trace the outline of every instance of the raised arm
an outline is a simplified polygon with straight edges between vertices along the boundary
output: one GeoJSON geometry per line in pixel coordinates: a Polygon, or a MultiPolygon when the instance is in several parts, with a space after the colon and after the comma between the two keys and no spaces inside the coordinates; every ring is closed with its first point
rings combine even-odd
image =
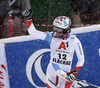
{"type": "Polygon", "coordinates": [[[44,40],[47,34],[43,32],[36,30],[36,29],[33,23],[32,24],[32,20],[27,20],[27,26],[28,32],[30,35],[40,39],[43,39],[44,40]]]}
{"type": "Polygon", "coordinates": [[[43,32],[36,30],[36,29],[33,23],[32,24],[32,19],[31,15],[32,11],[28,9],[27,9],[23,11],[22,14],[23,17],[26,18],[27,22],[27,28],[28,32],[30,35],[40,39],[43,39],[44,40],[47,34],[43,32]]]}

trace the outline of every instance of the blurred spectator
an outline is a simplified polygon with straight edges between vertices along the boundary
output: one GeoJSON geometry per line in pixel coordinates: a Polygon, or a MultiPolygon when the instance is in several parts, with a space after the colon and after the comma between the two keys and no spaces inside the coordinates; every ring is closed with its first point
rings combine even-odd
{"type": "MultiPolygon", "coordinates": [[[[8,11],[7,8],[9,7],[8,2],[8,0],[0,0],[0,19],[4,19],[8,11]]],[[[0,20],[0,25],[4,24],[3,23],[3,20],[0,20]]]]}
{"type": "Polygon", "coordinates": [[[12,15],[12,36],[14,36],[25,35],[26,33],[26,24],[25,26],[26,21],[23,21],[23,19],[21,15],[21,13],[25,8],[27,4],[27,1],[29,2],[29,0],[2,0],[0,2],[0,18],[4,20],[0,20],[0,25],[4,25],[1,27],[0,28],[0,38],[4,37],[5,38],[9,37],[9,15],[12,15]],[[23,3],[25,4],[22,4],[23,3]]]}
{"type": "MultiPolygon", "coordinates": [[[[99,9],[100,4],[100,0],[72,0],[72,4],[74,12],[75,13],[79,15],[86,14],[94,13],[99,12],[100,12],[100,7],[99,9]]],[[[88,15],[90,16],[85,17],[87,16],[81,16],[81,22],[84,23],[88,23],[88,21],[93,21],[94,20],[92,16],[94,15],[88,15]]],[[[95,16],[95,19],[98,20],[99,16],[97,16],[99,15],[95,16]]]]}
{"type": "Polygon", "coordinates": [[[7,13],[7,8],[9,7],[8,2],[7,0],[0,0],[0,38],[4,37],[3,36],[2,32],[3,30],[3,21],[7,13]]]}

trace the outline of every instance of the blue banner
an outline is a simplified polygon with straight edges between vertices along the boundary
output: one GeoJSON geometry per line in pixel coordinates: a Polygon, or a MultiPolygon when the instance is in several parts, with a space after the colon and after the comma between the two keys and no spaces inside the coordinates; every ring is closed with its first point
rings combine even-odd
{"type": "Polygon", "coordinates": [[[38,74],[41,76],[41,75],[44,71],[44,75],[46,73],[46,69],[50,58],[50,51],[48,51],[49,47],[48,42],[41,40],[32,40],[34,41],[22,42],[18,43],[14,43],[6,44],[6,53],[8,65],[8,69],[10,78],[10,84],[11,88],[37,88],[32,84],[34,81],[34,84],[38,86],[43,88],[44,87],[46,86],[44,82],[42,82],[40,78],[37,75],[36,70],[40,69],[41,68],[43,72],[38,74]],[[32,65],[32,67],[30,66],[31,72],[28,72],[31,74],[28,74],[30,77],[31,75],[31,79],[32,79],[30,83],[30,79],[28,79],[27,72],[26,71],[26,67],[27,65],[31,65],[26,63],[29,61],[27,60],[31,59],[31,57],[36,51],[37,53],[35,54],[36,58],[33,58],[32,65]],[[39,65],[36,67],[35,67],[39,57],[43,59],[40,60],[40,66],[42,67],[38,67],[39,65]],[[42,52],[37,52],[40,50],[42,50],[42,52]],[[43,49],[47,49],[47,53],[45,50],[43,49]],[[44,55],[41,57],[39,56],[44,55]]]}
{"type": "MultiPolygon", "coordinates": [[[[100,43],[100,31],[94,31],[96,32],[91,32],[80,34],[77,35],[77,36],[80,40],[83,46],[84,53],[85,57],[85,62],[83,67],[80,71],[77,77],[80,79],[85,79],[86,81],[96,85],[100,86],[100,75],[99,77],[100,69],[99,71],[100,67],[100,59],[99,55],[100,43]]],[[[90,88],[92,88],[91,86],[90,88]]]]}
{"type": "MultiPolygon", "coordinates": [[[[50,47],[47,41],[36,39],[38,40],[26,41],[26,42],[8,43],[6,45],[6,52],[7,62],[9,74],[10,80],[10,84],[11,88],[46,88],[45,79],[46,69],[50,59],[50,47]]],[[[85,80],[90,83],[100,86],[100,75],[99,77],[100,72],[99,68],[100,68],[99,48],[100,48],[100,31],[94,31],[96,32],[91,32],[79,34],[77,34],[77,36],[81,42],[83,47],[85,57],[85,61],[84,65],[80,71],[77,77],[77,78],[81,80],[85,80]]],[[[74,55],[74,59],[72,65],[73,63],[73,68],[74,68],[76,61],[77,63],[77,59],[76,55],[74,55]]],[[[90,88],[92,88],[91,86],[90,88]]]]}

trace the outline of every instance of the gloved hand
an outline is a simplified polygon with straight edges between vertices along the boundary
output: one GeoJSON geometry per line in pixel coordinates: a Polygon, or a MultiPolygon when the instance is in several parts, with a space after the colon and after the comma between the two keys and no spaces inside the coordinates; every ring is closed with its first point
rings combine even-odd
{"type": "Polygon", "coordinates": [[[73,82],[75,79],[78,73],[77,70],[74,69],[74,70],[66,74],[69,75],[65,78],[70,82],[73,82]]]}
{"type": "Polygon", "coordinates": [[[73,82],[75,79],[78,73],[77,70],[74,70],[68,73],[64,72],[65,71],[58,69],[60,70],[57,70],[56,74],[57,76],[62,78],[69,82],[73,82]]]}
{"type": "Polygon", "coordinates": [[[26,9],[22,12],[22,16],[27,20],[33,19],[32,18],[32,9],[26,9]]]}

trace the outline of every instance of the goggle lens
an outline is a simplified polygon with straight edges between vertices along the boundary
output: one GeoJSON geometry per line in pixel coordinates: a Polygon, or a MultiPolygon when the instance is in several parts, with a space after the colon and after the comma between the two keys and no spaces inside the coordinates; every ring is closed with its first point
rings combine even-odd
{"type": "Polygon", "coordinates": [[[63,33],[63,29],[57,27],[53,27],[54,31],[55,31],[59,33],[63,33]]]}

